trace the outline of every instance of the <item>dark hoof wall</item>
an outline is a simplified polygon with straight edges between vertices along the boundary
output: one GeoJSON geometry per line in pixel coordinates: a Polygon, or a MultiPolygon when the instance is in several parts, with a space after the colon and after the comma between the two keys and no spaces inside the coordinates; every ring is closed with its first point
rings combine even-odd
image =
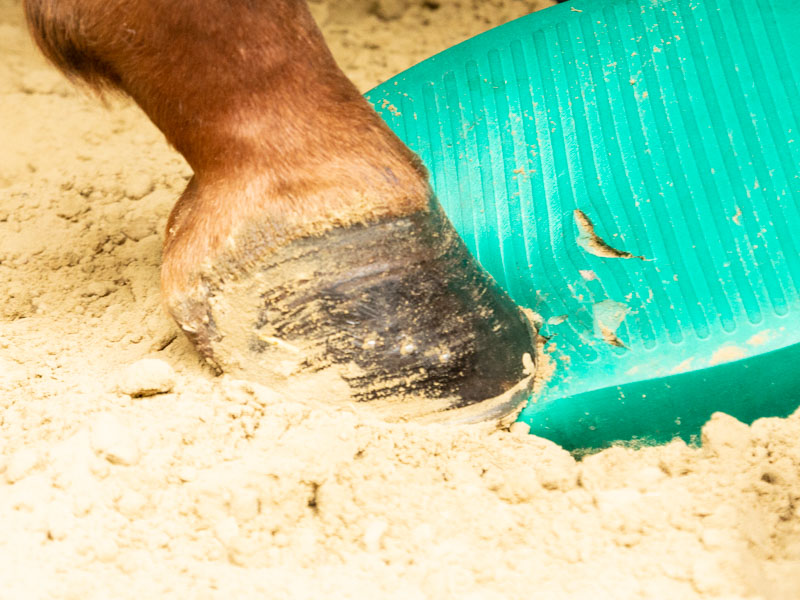
{"type": "MultiPolygon", "coordinates": [[[[259,260],[255,270],[215,285],[207,284],[207,308],[200,331],[190,333],[200,350],[225,371],[280,387],[288,381],[306,375],[327,374],[346,384],[350,398],[380,407],[389,417],[463,422],[497,420],[517,413],[529,396],[531,379],[523,366],[523,354],[534,355],[534,331],[510,299],[476,263],[437,205],[427,212],[370,225],[329,231],[322,236],[298,240],[259,260]]],[[[313,393],[323,399],[332,391],[325,389],[333,379],[316,378],[313,393]]]]}

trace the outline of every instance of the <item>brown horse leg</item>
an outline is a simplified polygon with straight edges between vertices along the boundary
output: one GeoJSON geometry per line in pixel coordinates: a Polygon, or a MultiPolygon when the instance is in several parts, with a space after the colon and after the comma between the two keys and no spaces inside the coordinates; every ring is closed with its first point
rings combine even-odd
{"type": "Polygon", "coordinates": [[[162,286],[166,306],[203,355],[221,369],[274,382],[289,377],[330,369],[348,384],[352,397],[362,400],[396,398],[399,391],[425,401],[390,402],[396,414],[417,415],[467,407],[479,419],[513,409],[512,404],[485,404],[523,379],[522,354],[533,353],[531,335],[517,310],[476,265],[432,199],[423,166],[380,119],[336,65],[303,0],[26,0],[25,7],[34,37],[46,55],[68,75],[97,87],[123,90],[135,100],[194,169],[194,177],[170,214],[163,251],[162,286]]]}

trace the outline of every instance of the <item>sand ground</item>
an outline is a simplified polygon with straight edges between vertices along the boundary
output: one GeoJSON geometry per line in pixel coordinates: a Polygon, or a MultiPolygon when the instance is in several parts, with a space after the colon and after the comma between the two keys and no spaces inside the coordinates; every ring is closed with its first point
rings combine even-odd
{"type": "MultiPolygon", "coordinates": [[[[482,428],[386,424],[349,407],[321,407],[279,397],[268,389],[211,374],[160,308],[158,278],[162,230],[169,210],[191,172],[135,106],[115,99],[105,106],[70,85],[41,59],[28,40],[18,0],[0,0],[0,573],[0,598],[438,598],[610,598],[800,598],[800,412],[787,419],[762,419],[749,427],[720,414],[704,428],[702,449],[679,443],[636,451],[614,447],[577,463],[565,451],[541,438],[482,428]]],[[[381,0],[378,13],[363,0],[339,0],[311,5],[342,66],[364,90],[433,53],[489,27],[537,8],[540,3],[505,0],[381,0]]]]}

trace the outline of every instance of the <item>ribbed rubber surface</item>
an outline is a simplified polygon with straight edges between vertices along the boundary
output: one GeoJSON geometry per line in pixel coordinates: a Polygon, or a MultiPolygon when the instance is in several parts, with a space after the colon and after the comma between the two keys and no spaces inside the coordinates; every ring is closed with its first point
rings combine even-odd
{"type": "Polygon", "coordinates": [[[800,344],[800,6],[789,0],[573,0],[485,33],[424,62],[367,94],[387,122],[428,164],[436,194],[473,254],[517,302],[542,314],[557,370],[548,387],[522,414],[535,431],[571,446],[601,445],[614,439],[690,437],[711,410],[724,410],[748,418],[789,412],[800,403],[800,364],[786,364],[777,393],[761,392],[764,382],[734,398],[722,383],[752,367],[747,361],[800,344]],[[595,257],[577,243],[576,209],[583,211],[605,243],[646,259],[595,257]],[[621,346],[610,344],[594,319],[599,303],[612,300],[628,310],[616,333],[621,346]],[[675,397],[668,382],[678,373],[696,397],[675,397]]]}

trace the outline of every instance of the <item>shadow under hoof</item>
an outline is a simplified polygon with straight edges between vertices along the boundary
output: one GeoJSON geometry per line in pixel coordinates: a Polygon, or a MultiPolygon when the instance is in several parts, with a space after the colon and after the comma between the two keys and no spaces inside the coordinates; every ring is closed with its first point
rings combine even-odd
{"type": "MultiPolygon", "coordinates": [[[[335,229],[320,236],[297,240],[262,258],[248,272],[207,284],[205,328],[194,336],[199,349],[224,371],[281,388],[290,378],[325,373],[346,384],[348,397],[378,407],[389,418],[467,421],[495,420],[516,413],[528,397],[530,378],[522,365],[525,352],[534,357],[534,332],[518,308],[474,260],[436,203],[430,210],[367,225],[335,229]]],[[[331,392],[331,378],[317,378],[313,394],[323,397],[331,392]]]]}

